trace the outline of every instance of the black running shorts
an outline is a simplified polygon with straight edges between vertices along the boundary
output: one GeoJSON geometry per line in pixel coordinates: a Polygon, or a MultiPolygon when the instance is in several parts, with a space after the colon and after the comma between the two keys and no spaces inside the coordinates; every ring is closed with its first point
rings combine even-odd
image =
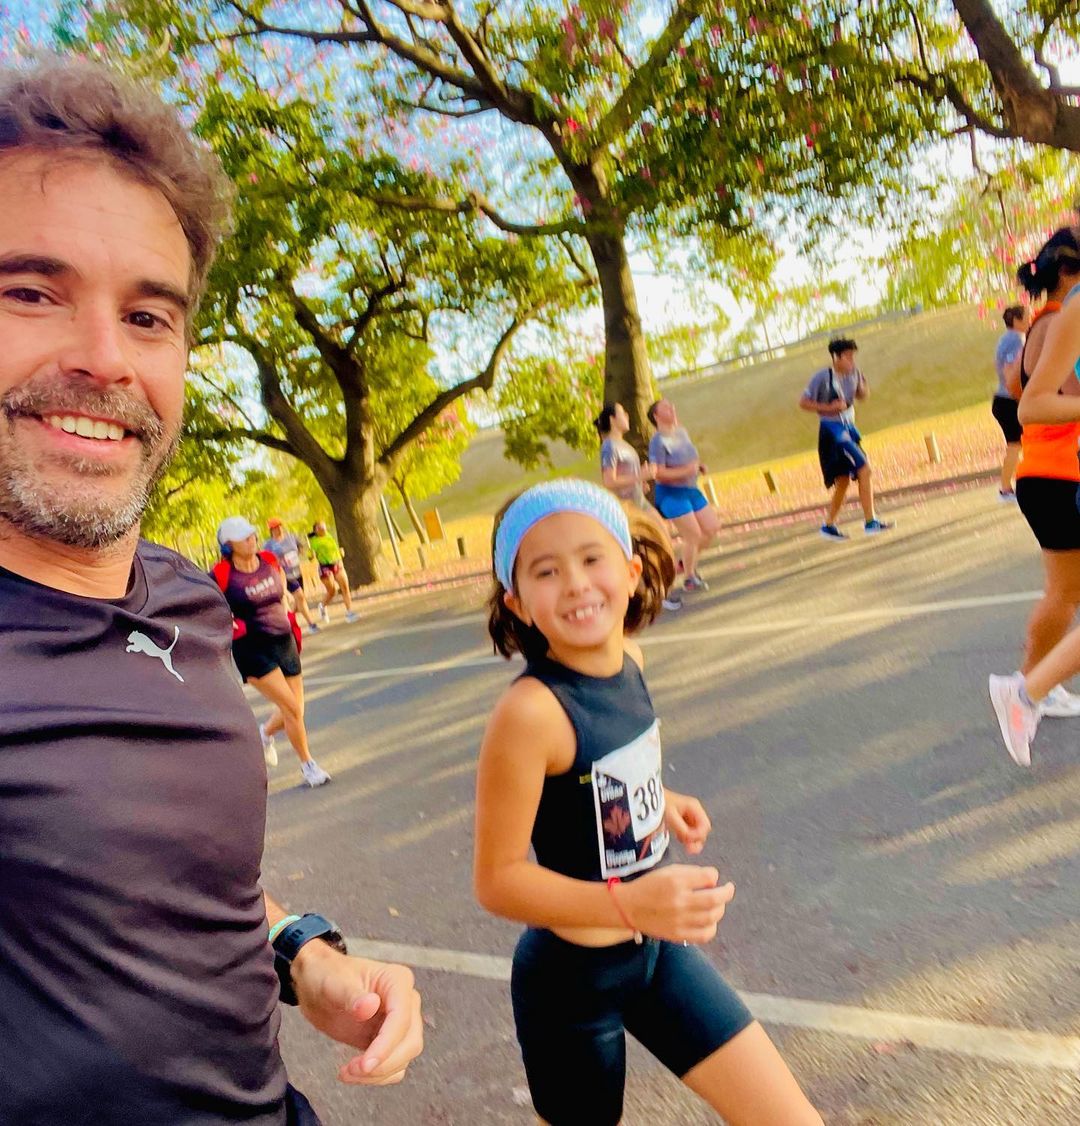
{"type": "Polygon", "coordinates": [[[279,667],[287,678],[301,675],[301,663],[293,635],[271,635],[255,633],[245,635],[233,641],[233,655],[238,670],[245,681],[253,678],[257,679],[267,675],[279,667]]]}
{"type": "Polygon", "coordinates": [[[1019,477],[1016,484],[1017,503],[1042,549],[1049,551],[1080,550],[1080,512],[1077,507],[1078,483],[1074,481],[1037,477],[1019,477]]]}
{"type": "Polygon", "coordinates": [[[680,1078],[753,1022],[750,1012],[698,948],[655,939],[596,948],[572,944],[546,930],[530,929],[521,936],[514,954],[511,991],[517,1034],[536,1113],[551,1126],[617,1126],[622,1116],[625,1070],[625,1031],[629,1032],[673,1073],[680,1078]]]}
{"type": "Polygon", "coordinates": [[[1012,444],[1017,444],[1021,442],[1023,428],[1018,420],[1018,402],[1010,398],[995,395],[992,401],[992,413],[1000,427],[1007,443],[1012,444]]]}

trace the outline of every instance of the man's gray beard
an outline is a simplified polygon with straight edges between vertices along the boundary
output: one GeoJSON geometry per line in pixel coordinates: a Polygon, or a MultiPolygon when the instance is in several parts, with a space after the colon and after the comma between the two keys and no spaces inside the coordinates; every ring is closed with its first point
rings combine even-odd
{"type": "Polygon", "coordinates": [[[42,480],[40,472],[34,465],[21,462],[0,465],[0,517],[18,530],[33,537],[51,540],[69,547],[95,550],[110,546],[126,536],[139,522],[148,504],[154,486],[165,472],[178,444],[176,437],[158,465],[152,469],[144,459],[126,497],[114,499],[102,496],[95,486],[97,478],[109,476],[98,462],[75,460],[69,463],[72,469],[83,476],[83,484],[57,488],[42,480]]]}
{"type": "Polygon", "coordinates": [[[141,443],[142,456],[126,497],[110,498],[97,488],[98,481],[110,477],[115,470],[93,459],[67,458],[67,466],[79,480],[56,487],[43,480],[40,468],[20,453],[8,435],[0,434],[0,517],[22,533],[72,547],[95,550],[113,545],[138,525],[154,486],[166,470],[179,442],[178,433],[169,440],[160,419],[148,405],[119,389],[102,390],[74,379],[43,377],[9,390],[0,400],[0,427],[15,428],[12,420],[20,416],[44,417],[49,414],[86,413],[126,419],[141,443]]]}

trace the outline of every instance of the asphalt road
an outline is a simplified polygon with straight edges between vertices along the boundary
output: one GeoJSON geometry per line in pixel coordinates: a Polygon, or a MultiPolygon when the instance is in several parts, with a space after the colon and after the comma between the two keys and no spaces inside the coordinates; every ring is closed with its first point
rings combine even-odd
{"type": "MultiPolygon", "coordinates": [[[[703,799],[715,827],[704,858],[737,883],[737,896],[708,953],[731,983],[747,994],[828,1123],[840,1126],[1067,1126],[1080,1120],[1080,720],[1044,720],[1029,772],[1006,759],[986,697],[986,675],[1015,668],[1025,620],[1041,578],[1037,550],[1020,515],[982,488],[894,509],[899,528],[889,536],[830,545],[804,523],[727,542],[702,568],[712,587],[643,635],[650,686],[663,723],[666,781],[703,799]]],[[[281,1043],[292,1080],[310,1095],[327,1124],[498,1126],[533,1122],[513,1032],[505,970],[519,928],[481,912],[470,892],[473,765],[486,714],[517,668],[490,657],[477,586],[415,598],[314,637],[304,651],[313,751],[335,780],[317,792],[298,788],[297,765],[285,749],[272,776],[265,885],[294,909],[318,909],[335,918],[347,934],[436,967],[417,969],[427,1022],[427,1049],[400,1088],[344,1089],[334,1079],[342,1054],[287,1011],[281,1043]]],[[[717,1121],[715,1116],[642,1051],[631,1045],[625,1126],[676,1126],[717,1121]]]]}

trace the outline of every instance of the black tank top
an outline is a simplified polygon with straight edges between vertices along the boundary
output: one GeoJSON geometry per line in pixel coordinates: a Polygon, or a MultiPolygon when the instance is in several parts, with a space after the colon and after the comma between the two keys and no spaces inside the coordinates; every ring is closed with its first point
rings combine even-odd
{"type": "Polygon", "coordinates": [[[667,849],[659,726],[639,665],[626,655],[622,670],[613,677],[601,678],[581,674],[548,658],[530,662],[523,675],[535,678],[551,690],[569,718],[576,735],[576,755],[568,772],[545,778],[531,839],[539,865],[573,878],[596,881],[634,876],[658,865],[667,849]]]}

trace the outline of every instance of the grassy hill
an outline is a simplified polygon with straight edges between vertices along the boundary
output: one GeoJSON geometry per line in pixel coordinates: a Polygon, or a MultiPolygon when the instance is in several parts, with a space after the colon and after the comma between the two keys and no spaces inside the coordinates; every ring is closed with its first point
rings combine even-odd
{"type": "MultiPolygon", "coordinates": [[[[980,320],[973,308],[964,307],[932,312],[858,331],[859,364],[871,383],[871,398],[858,406],[858,425],[863,434],[988,402],[994,386],[992,357],[995,342],[1002,328],[998,319],[980,320]]],[[[829,362],[824,346],[817,344],[790,349],[784,357],[699,381],[665,381],[662,392],[674,402],[711,473],[758,464],[816,448],[816,419],[796,406],[810,373],[829,362]]],[[[509,492],[552,475],[547,467],[528,473],[504,457],[501,431],[493,430],[480,433],[463,456],[461,477],[455,485],[423,506],[437,505],[445,520],[494,511],[509,492]]],[[[559,443],[552,450],[556,473],[598,477],[597,454],[583,455],[559,443]]]]}

